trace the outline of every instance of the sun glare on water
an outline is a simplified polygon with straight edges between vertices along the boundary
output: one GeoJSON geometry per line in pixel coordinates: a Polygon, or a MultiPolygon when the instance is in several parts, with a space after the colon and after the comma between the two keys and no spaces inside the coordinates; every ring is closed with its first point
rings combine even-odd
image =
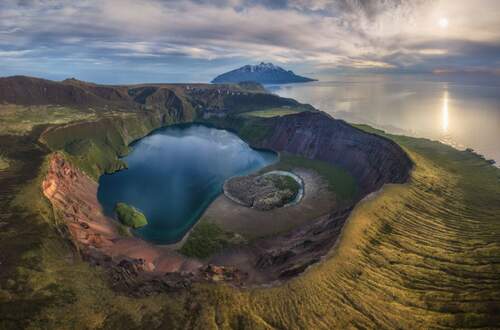
{"type": "Polygon", "coordinates": [[[448,91],[445,91],[444,94],[442,108],[442,129],[444,133],[447,133],[448,132],[449,124],[449,117],[448,98],[448,91]]]}

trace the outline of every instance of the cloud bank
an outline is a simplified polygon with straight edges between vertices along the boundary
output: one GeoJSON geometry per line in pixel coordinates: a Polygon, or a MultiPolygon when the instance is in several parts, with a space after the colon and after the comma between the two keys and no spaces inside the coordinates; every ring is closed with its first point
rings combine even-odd
{"type": "Polygon", "coordinates": [[[460,1],[454,0],[273,0],[193,0],[185,1],[163,0],[86,0],[77,2],[70,0],[1,0],[0,5],[0,75],[19,74],[41,75],[59,80],[71,74],[84,79],[107,82],[168,81],[207,81],[217,74],[242,64],[269,61],[315,76],[341,70],[365,70],[383,72],[431,72],[440,70],[457,71],[499,72],[500,61],[500,2],[495,0],[460,1]],[[443,28],[438,22],[443,18],[449,19],[449,27],[443,28]]]}

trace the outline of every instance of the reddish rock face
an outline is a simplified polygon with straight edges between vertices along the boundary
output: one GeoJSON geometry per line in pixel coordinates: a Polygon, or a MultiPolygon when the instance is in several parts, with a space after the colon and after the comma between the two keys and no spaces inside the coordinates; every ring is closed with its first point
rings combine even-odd
{"type": "Polygon", "coordinates": [[[61,213],[66,222],[67,227],[71,236],[83,247],[87,247],[102,248],[113,244],[113,240],[119,236],[115,227],[100,211],[100,207],[95,197],[97,193],[97,185],[89,178],[81,172],[75,169],[63,158],[59,154],[55,154],[50,161],[48,172],[46,177],[42,184],[44,194],[52,203],[57,212],[61,213]]]}
{"type": "Polygon", "coordinates": [[[43,192],[64,221],[68,230],[70,238],[84,255],[89,251],[97,251],[117,261],[141,259],[144,266],[140,270],[151,272],[164,272],[193,271],[201,267],[201,263],[186,258],[168,249],[150,244],[138,238],[121,236],[118,232],[116,222],[103,214],[102,209],[97,199],[97,183],[82,172],[75,168],[60,155],[56,153],[51,158],[47,175],[42,184],[43,192]]]}

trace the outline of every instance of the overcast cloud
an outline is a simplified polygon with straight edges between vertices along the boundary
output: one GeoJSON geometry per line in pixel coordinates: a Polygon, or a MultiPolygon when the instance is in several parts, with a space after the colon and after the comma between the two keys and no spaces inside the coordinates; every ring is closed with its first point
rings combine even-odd
{"type": "Polygon", "coordinates": [[[101,82],[176,81],[207,81],[217,74],[244,64],[269,61],[311,76],[320,77],[339,71],[415,72],[456,71],[500,73],[500,1],[494,0],[338,0],[334,1],[320,0],[198,0],[184,1],[162,0],[85,0],[76,2],[71,0],[1,0],[0,5],[0,75],[26,74],[58,79],[70,76],[101,82]],[[439,24],[444,18],[449,22],[446,28],[439,24]]]}

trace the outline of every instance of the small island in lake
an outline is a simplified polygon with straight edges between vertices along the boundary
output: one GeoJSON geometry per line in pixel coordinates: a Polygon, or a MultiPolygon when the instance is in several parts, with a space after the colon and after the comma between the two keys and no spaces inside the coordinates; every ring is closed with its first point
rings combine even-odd
{"type": "Polygon", "coordinates": [[[116,203],[115,211],[120,222],[125,225],[134,228],[139,228],[147,225],[149,223],[143,213],[138,210],[134,207],[123,203],[116,203]]]}

